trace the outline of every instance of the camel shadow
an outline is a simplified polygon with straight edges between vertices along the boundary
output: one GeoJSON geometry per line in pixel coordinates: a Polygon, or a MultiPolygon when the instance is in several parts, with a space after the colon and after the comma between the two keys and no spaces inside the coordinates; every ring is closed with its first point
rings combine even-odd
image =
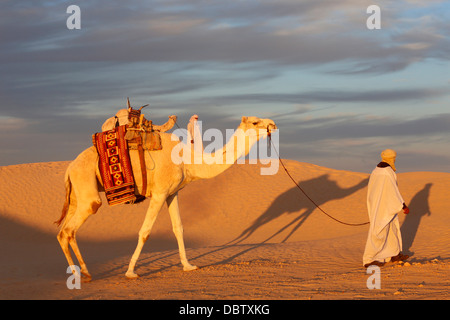
{"type": "Polygon", "coordinates": [[[401,227],[401,232],[403,240],[403,251],[408,255],[412,256],[414,254],[410,250],[413,244],[415,238],[422,218],[426,215],[430,216],[431,212],[429,206],[429,201],[430,190],[433,184],[432,183],[428,183],[413,197],[409,205],[410,213],[406,216],[404,221],[401,227]]]}
{"type": "MultiPolygon", "coordinates": [[[[296,185],[277,197],[266,211],[262,214],[247,228],[236,238],[228,243],[238,244],[247,239],[259,229],[265,225],[284,215],[293,215],[293,219],[261,243],[264,243],[270,240],[286,231],[287,233],[281,242],[282,243],[286,242],[304,223],[317,207],[308,199],[302,193],[296,185]]],[[[301,188],[309,195],[314,195],[313,199],[316,204],[320,206],[330,201],[344,198],[367,186],[368,178],[349,188],[340,188],[335,181],[330,180],[328,173],[321,176],[298,183],[301,188]]]]}
{"type": "MultiPolygon", "coordinates": [[[[210,264],[215,265],[230,263],[239,256],[268,244],[267,242],[286,231],[287,233],[281,242],[282,243],[286,242],[303,224],[317,207],[295,186],[277,197],[266,211],[261,214],[257,219],[236,238],[223,245],[218,247],[211,251],[198,255],[195,259],[233,247],[242,247],[242,250],[223,260],[210,264]],[[286,214],[293,215],[292,220],[264,240],[253,244],[240,244],[245,240],[252,236],[257,230],[286,214]]],[[[319,207],[329,201],[344,198],[367,186],[368,178],[349,188],[340,188],[335,181],[330,180],[328,174],[323,175],[297,184],[310,196],[319,207]]]]}

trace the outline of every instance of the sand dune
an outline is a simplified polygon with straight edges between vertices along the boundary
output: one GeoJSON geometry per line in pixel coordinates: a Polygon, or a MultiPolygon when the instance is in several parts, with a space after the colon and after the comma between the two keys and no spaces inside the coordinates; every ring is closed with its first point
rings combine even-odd
{"type": "MultiPolygon", "coordinates": [[[[92,283],[82,283],[82,290],[70,290],[66,288],[67,263],[56,239],[57,227],[52,223],[59,218],[64,198],[63,178],[68,162],[51,162],[0,167],[0,226],[1,268],[0,299],[449,299],[450,221],[448,192],[450,185],[450,173],[428,172],[398,173],[400,190],[411,211],[410,215],[400,217],[404,250],[412,255],[408,264],[388,265],[382,269],[382,290],[369,290],[366,286],[367,275],[361,265],[368,226],[349,226],[340,224],[321,213],[296,187],[281,168],[275,176],[260,176],[260,165],[236,165],[214,179],[194,182],[181,191],[179,198],[188,258],[201,269],[183,273],[166,206],[161,211],[135,270],[142,276],[134,281],[126,280],[124,274],[137,241],[137,235],[149,203],[108,207],[105,200],[97,214],[89,218],[78,234],[79,244],[93,278],[92,283]]],[[[335,170],[285,159],[287,168],[300,185],[326,212],[345,222],[360,223],[367,221],[366,198],[368,174],[335,170]]]]}

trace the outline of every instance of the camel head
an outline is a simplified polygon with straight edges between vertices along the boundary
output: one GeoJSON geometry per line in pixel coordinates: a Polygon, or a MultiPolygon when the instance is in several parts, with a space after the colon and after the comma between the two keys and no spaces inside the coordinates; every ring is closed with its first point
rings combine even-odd
{"type": "Polygon", "coordinates": [[[257,132],[262,132],[264,129],[265,133],[264,132],[263,137],[267,136],[267,134],[272,132],[272,131],[277,129],[277,127],[274,121],[270,119],[263,119],[256,117],[252,116],[248,117],[244,116],[243,115],[241,123],[239,127],[240,128],[245,131],[252,129],[256,131],[257,132]]]}

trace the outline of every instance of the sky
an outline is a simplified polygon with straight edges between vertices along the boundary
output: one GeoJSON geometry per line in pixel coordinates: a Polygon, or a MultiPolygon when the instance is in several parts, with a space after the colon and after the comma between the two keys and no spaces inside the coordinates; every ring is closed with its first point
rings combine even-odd
{"type": "Polygon", "coordinates": [[[450,2],[435,0],[279,0],[275,1],[235,0],[162,0],[120,1],[116,0],[62,1],[1,0],[0,18],[0,166],[27,163],[73,160],[80,152],[92,145],[92,134],[99,132],[104,121],[126,106],[127,96],[135,107],[150,104],[144,111],[146,117],[161,125],[173,114],[177,115],[179,127],[185,127],[193,114],[198,114],[204,129],[217,128],[223,131],[236,128],[242,116],[254,116],[273,119],[279,128],[279,150],[281,157],[341,170],[370,172],[380,160],[380,152],[388,147],[397,151],[397,172],[426,171],[450,172],[450,2]],[[368,29],[367,24],[373,13],[366,10],[371,4],[380,7],[380,29],[368,29]],[[80,29],[68,29],[73,12],[66,9],[72,4],[80,8],[80,29]]]}

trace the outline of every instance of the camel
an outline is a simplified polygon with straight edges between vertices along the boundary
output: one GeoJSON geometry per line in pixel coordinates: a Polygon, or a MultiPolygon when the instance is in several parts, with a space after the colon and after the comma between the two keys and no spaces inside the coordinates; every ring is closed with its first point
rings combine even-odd
{"type": "MultiPolygon", "coordinates": [[[[183,234],[183,228],[180,216],[178,200],[178,192],[189,183],[201,179],[208,179],[217,176],[233,165],[240,157],[248,155],[252,146],[262,138],[266,138],[272,130],[278,129],[273,120],[254,117],[242,117],[242,121],[232,137],[222,149],[215,151],[223,155],[223,163],[206,163],[182,162],[177,164],[171,157],[173,149],[181,142],[175,135],[167,133],[161,133],[162,150],[146,152],[145,159],[147,170],[147,190],[145,196],[151,198],[143,223],[138,234],[138,243],[129,263],[125,276],[130,279],[134,279],[140,276],[135,272],[135,267],[144,244],[149,237],[153,225],[162,206],[166,201],[171,221],[173,231],[177,240],[180,258],[184,271],[196,270],[197,266],[191,265],[186,256],[183,234]],[[235,152],[230,162],[230,151],[235,152]]],[[[99,156],[95,147],[91,147],[85,150],[73,161],[69,165],[65,174],[66,199],[61,217],[56,223],[61,226],[57,238],[66,258],[73,273],[78,274],[73,261],[69,246],[71,247],[79,263],[81,276],[86,283],[92,279],[78,247],[76,239],[76,233],[89,216],[96,213],[102,204],[99,192],[104,191],[98,167],[99,156]]],[[[140,173],[140,167],[139,156],[136,150],[130,150],[130,159],[138,192],[142,191],[142,177],[140,173]]]]}

